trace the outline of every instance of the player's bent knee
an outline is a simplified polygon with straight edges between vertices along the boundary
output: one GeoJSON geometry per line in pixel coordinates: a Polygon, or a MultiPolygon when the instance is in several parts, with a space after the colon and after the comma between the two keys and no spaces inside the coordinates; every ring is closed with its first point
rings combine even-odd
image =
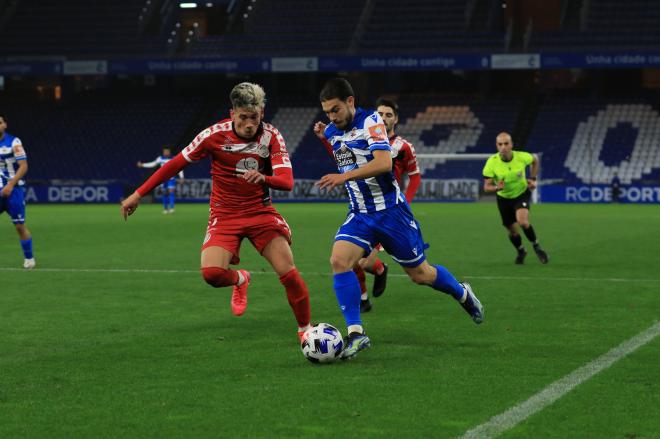
{"type": "Polygon", "coordinates": [[[236,282],[236,273],[232,270],[224,269],[217,267],[205,267],[201,269],[202,275],[205,281],[210,285],[216,288],[219,288],[234,285],[236,282]]]}
{"type": "Polygon", "coordinates": [[[352,265],[349,262],[347,258],[332,255],[330,259],[330,263],[333,270],[336,273],[349,271],[353,269],[352,265]]]}

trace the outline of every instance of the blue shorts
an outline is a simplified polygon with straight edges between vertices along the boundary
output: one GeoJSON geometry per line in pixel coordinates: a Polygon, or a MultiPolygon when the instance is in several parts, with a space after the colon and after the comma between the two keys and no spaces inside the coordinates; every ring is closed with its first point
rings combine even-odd
{"type": "Polygon", "coordinates": [[[25,210],[24,191],[23,187],[14,187],[10,197],[0,197],[0,214],[6,211],[14,224],[25,224],[25,210]]]}
{"type": "Polygon", "coordinates": [[[415,267],[423,263],[426,259],[424,251],[429,246],[424,243],[419,223],[415,219],[407,203],[401,203],[395,206],[379,212],[366,214],[350,212],[346,220],[339,229],[335,237],[335,241],[344,240],[355,244],[363,248],[366,254],[370,253],[379,242],[390,256],[403,267],[415,267]]]}
{"type": "Polygon", "coordinates": [[[162,184],[162,189],[167,191],[169,189],[174,189],[176,186],[176,178],[171,178],[162,184]]]}

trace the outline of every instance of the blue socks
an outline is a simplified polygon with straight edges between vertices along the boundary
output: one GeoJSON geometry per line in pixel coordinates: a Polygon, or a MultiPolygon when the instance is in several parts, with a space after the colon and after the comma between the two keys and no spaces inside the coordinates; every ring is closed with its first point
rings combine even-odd
{"type": "Polygon", "coordinates": [[[337,299],[342,313],[345,319],[347,327],[353,325],[362,325],[360,314],[360,305],[361,291],[358,279],[355,273],[351,270],[343,273],[334,274],[333,280],[333,284],[337,299]]]}
{"type": "Polygon", "coordinates": [[[437,271],[437,276],[432,286],[435,289],[448,294],[452,295],[455,299],[460,301],[464,293],[462,286],[458,282],[455,278],[447,269],[440,265],[433,265],[437,271]]]}
{"type": "Polygon", "coordinates": [[[162,200],[163,206],[163,210],[168,210],[169,202],[169,197],[167,192],[163,194],[162,200]]]}
{"type": "Polygon", "coordinates": [[[30,238],[26,240],[19,240],[24,254],[25,259],[32,259],[33,257],[32,244],[32,238],[30,238]]]}
{"type": "Polygon", "coordinates": [[[169,195],[169,207],[170,209],[174,209],[175,201],[175,194],[174,192],[170,192],[169,195]]]}

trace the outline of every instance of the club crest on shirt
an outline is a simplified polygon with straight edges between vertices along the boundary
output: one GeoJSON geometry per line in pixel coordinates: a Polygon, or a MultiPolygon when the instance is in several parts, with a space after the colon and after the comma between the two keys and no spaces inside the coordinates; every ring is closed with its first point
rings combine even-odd
{"type": "Polygon", "coordinates": [[[350,166],[354,166],[356,163],[356,157],[353,151],[344,144],[340,148],[334,151],[335,159],[339,168],[350,166]]]}
{"type": "Polygon", "coordinates": [[[521,179],[523,175],[522,172],[523,171],[519,171],[517,174],[517,176],[520,180],[521,179]]]}
{"type": "Polygon", "coordinates": [[[257,147],[257,153],[260,157],[265,158],[269,156],[269,149],[268,145],[260,144],[257,147]]]}

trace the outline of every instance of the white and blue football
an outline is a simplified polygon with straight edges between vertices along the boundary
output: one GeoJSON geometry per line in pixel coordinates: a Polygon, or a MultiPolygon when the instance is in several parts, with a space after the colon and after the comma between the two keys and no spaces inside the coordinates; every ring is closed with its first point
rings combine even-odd
{"type": "Polygon", "coordinates": [[[319,323],[314,326],[310,327],[303,335],[301,344],[301,348],[304,356],[310,361],[314,363],[329,363],[334,361],[339,358],[344,347],[344,342],[341,334],[339,330],[333,326],[327,323],[319,323]]]}

